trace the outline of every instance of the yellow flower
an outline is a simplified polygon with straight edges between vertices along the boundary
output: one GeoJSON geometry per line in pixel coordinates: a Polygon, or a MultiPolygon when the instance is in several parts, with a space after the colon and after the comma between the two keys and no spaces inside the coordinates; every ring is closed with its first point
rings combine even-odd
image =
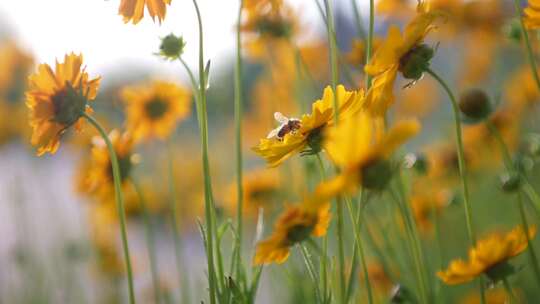
{"type": "Polygon", "coordinates": [[[329,205],[328,203],[315,207],[305,203],[295,206],[289,206],[279,218],[274,228],[274,231],[270,237],[258,243],[254,260],[255,265],[267,264],[274,262],[279,264],[286,261],[290,253],[290,247],[299,242],[303,241],[311,235],[318,237],[325,234],[330,220],[329,205]]]}
{"type": "Polygon", "coordinates": [[[343,192],[354,192],[359,186],[377,190],[383,188],[391,177],[392,169],[388,159],[396,149],[411,137],[418,133],[420,129],[420,124],[414,120],[399,122],[386,133],[380,135],[375,125],[379,123],[365,112],[361,112],[355,117],[345,120],[336,127],[329,129],[325,136],[324,147],[329,157],[341,170],[339,175],[328,181],[322,183],[316,188],[313,200],[324,201],[343,192]]]}
{"type": "Polygon", "coordinates": [[[54,72],[48,64],[39,65],[38,72],[29,76],[29,86],[26,96],[26,104],[30,111],[30,125],[33,131],[31,143],[38,148],[37,154],[42,155],[47,152],[55,153],[59,146],[60,135],[73,124],[78,131],[82,125],[81,116],[83,111],[90,112],[91,108],[86,103],[95,98],[99,84],[100,78],[89,80],[89,76],[82,67],[82,55],[70,54],[65,56],[64,63],[56,62],[56,67],[54,72]]]}
{"type": "Polygon", "coordinates": [[[154,137],[164,140],[173,132],[178,122],[186,118],[190,113],[190,105],[191,97],[189,92],[185,89],[173,83],[159,81],[155,81],[149,84],[143,84],[125,88],[122,92],[122,96],[127,106],[126,112],[127,116],[127,129],[137,141],[154,137]]]}
{"type": "Polygon", "coordinates": [[[529,29],[536,29],[540,28],[540,1],[536,0],[528,0],[528,5],[524,10],[524,20],[525,26],[529,29]]]}
{"type": "MultiPolygon", "coordinates": [[[[474,279],[484,273],[489,275],[499,266],[506,262],[511,258],[516,256],[523,252],[528,246],[527,235],[521,226],[520,226],[505,234],[494,233],[483,239],[478,241],[475,247],[469,250],[469,261],[459,259],[451,261],[447,269],[437,273],[441,280],[450,285],[466,283],[474,279]]],[[[528,232],[528,236],[531,240],[536,234],[536,227],[530,227],[528,232]]]]}
{"type": "MultiPolygon", "coordinates": [[[[257,215],[260,208],[264,208],[265,214],[269,210],[273,209],[277,199],[280,197],[280,182],[277,170],[257,169],[246,173],[243,178],[243,196],[244,212],[250,215],[257,215]]],[[[232,212],[236,212],[237,198],[238,198],[236,182],[229,186],[229,194],[226,200],[228,209],[232,212]]]]}
{"type": "Polygon", "coordinates": [[[164,20],[166,13],[166,5],[170,4],[172,0],[121,0],[121,1],[118,13],[123,16],[124,23],[132,22],[133,24],[137,24],[143,18],[144,14],[144,9],[146,5],[146,7],[151,17],[154,21],[156,16],[160,23],[164,20]]]}
{"type": "MultiPolygon", "coordinates": [[[[509,297],[508,292],[501,288],[496,288],[492,289],[488,289],[485,294],[485,304],[505,304],[513,302],[509,297]]],[[[464,304],[481,304],[482,302],[480,295],[477,290],[475,290],[462,299],[459,303],[464,304]]],[[[518,290],[514,289],[512,292],[516,295],[518,299],[518,303],[526,303],[526,301],[520,301],[523,299],[522,294],[518,290]]]]}
{"type": "MultiPolygon", "coordinates": [[[[254,151],[266,160],[267,164],[271,167],[275,167],[279,165],[294,154],[305,151],[308,147],[314,151],[320,150],[320,137],[322,128],[333,124],[334,116],[333,102],[334,94],[331,88],[327,87],[324,91],[322,99],[315,101],[312,106],[312,113],[303,115],[301,119],[287,119],[284,117],[275,116],[282,124],[278,128],[271,132],[267,138],[261,139],[259,145],[253,148],[254,151]]],[[[357,92],[353,91],[346,91],[342,85],[337,86],[337,95],[339,116],[340,120],[349,117],[358,111],[364,99],[364,95],[362,91],[357,92]]]]}
{"type": "Polygon", "coordinates": [[[431,221],[434,216],[438,216],[442,209],[447,206],[450,200],[450,193],[445,189],[440,187],[426,178],[423,178],[416,182],[410,200],[414,218],[421,231],[425,233],[430,232],[433,227],[433,225],[431,221]]]}
{"type": "Polygon", "coordinates": [[[370,111],[376,115],[381,115],[385,113],[388,108],[393,102],[394,98],[392,90],[398,71],[402,72],[406,78],[418,80],[423,72],[425,67],[429,62],[433,55],[433,50],[422,45],[423,39],[432,28],[432,24],[440,15],[440,13],[427,10],[427,6],[423,3],[418,4],[418,14],[406,27],[402,35],[398,27],[394,25],[389,28],[388,35],[385,41],[383,41],[369,62],[364,69],[367,74],[374,77],[373,88],[368,92],[366,106],[370,111]]]}
{"type": "MultiPolygon", "coordinates": [[[[113,201],[114,197],[114,187],[112,171],[112,167],[107,147],[104,141],[101,137],[94,137],[91,152],[90,163],[84,166],[85,170],[80,170],[83,172],[82,183],[79,188],[82,192],[94,195],[102,201],[113,201]]],[[[137,159],[137,155],[133,153],[133,139],[129,133],[121,133],[117,130],[113,130],[109,135],[109,138],[112,143],[118,159],[123,188],[126,188],[127,182],[137,159]]]]}

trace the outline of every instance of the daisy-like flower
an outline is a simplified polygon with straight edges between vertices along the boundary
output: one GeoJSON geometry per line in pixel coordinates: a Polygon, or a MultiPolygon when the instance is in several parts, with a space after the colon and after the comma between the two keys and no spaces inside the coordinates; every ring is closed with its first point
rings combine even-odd
{"type": "MultiPolygon", "coordinates": [[[[281,124],[278,128],[271,131],[267,138],[261,139],[259,145],[252,149],[267,161],[268,166],[275,167],[279,165],[284,161],[294,155],[301,152],[312,153],[316,153],[321,150],[320,143],[323,129],[327,126],[333,124],[334,116],[333,100],[334,94],[331,88],[327,87],[324,91],[322,99],[318,100],[312,104],[312,114],[304,114],[300,119],[283,117],[280,113],[276,113],[276,118],[281,124]]],[[[337,86],[337,96],[339,116],[340,120],[345,119],[353,115],[358,112],[364,99],[364,95],[362,91],[346,91],[342,85],[337,86]]]]}
{"type": "Polygon", "coordinates": [[[540,28],[540,1],[538,0],[528,0],[528,5],[524,10],[524,20],[525,26],[529,29],[536,29],[540,28]]]}
{"type": "Polygon", "coordinates": [[[429,67],[429,63],[434,54],[434,50],[423,43],[424,38],[432,28],[432,24],[440,15],[440,13],[428,10],[426,3],[419,3],[417,8],[418,14],[405,28],[403,35],[400,31],[398,26],[392,25],[389,29],[388,35],[385,41],[381,43],[374,55],[364,69],[367,74],[374,77],[372,89],[368,93],[366,103],[366,107],[376,115],[383,115],[393,102],[394,98],[392,90],[398,71],[406,78],[415,81],[421,78],[425,69],[429,67]]]}
{"type": "MultiPolygon", "coordinates": [[[[270,209],[271,210],[280,197],[280,181],[278,172],[276,170],[258,169],[247,173],[243,178],[243,192],[244,212],[250,215],[256,215],[260,208],[264,208],[265,212],[270,209]]],[[[236,183],[229,185],[229,194],[227,200],[226,198],[227,205],[231,211],[236,207],[238,196],[236,183]]]]}
{"type": "Polygon", "coordinates": [[[303,203],[295,206],[289,206],[279,218],[274,228],[274,232],[265,240],[258,243],[254,260],[254,264],[257,265],[272,263],[282,263],[286,261],[290,253],[290,247],[312,236],[319,237],[325,234],[329,224],[330,218],[329,205],[328,203],[313,205],[307,203],[303,203]]]}
{"type": "Polygon", "coordinates": [[[166,5],[170,5],[171,0],[121,0],[121,1],[118,13],[123,16],[124,23],[132,22],[133,24],[137,24],[143,18],[144,14],[145,5],[152,19],[155,21],[156,16],[160,24],[164,20],[166,13],[166,5]]]}
{"type": "Polygon", "coordinates": [[[512,268],[507,263],[511,258],[516,256],[526,250],[528,245],[527,236],[531,239],[536,235],[536,227],[530,227],[528,232],[525,232],[521,226],[520,226],[505,234],[494,233],[477,242],[476,246],[469,251],[469,260],[465,261],[461,259],[451,261],[447,269],[436,273],[442,281],[449,285],[461,284],[471,281],[480,275],[485,274],[493,280],[496,281],[502,277],[508,275],[512,268]]]}
{"type": "Polygon", "coordinates": [[[155,81],[153,82],[125,88],[122,92],[122,97],[126,104],[127,122],[127,128],[136,140],[148,139],[156,137],[163,140],[167,138],[174,130],[178,122],[186,118],[190,113],[190,106],[191,96],[188,90],[173,83],[161,81],[155,81]]]}
{"type": "Polygon", "coordinates": [[[82,55],[71,54],[65,56],[63,63],[56,62],[55,72],[48,64],[40,64],[37,72],[29,76],[29,87],[26,93],[26,104],[30,111],[30,125],[33,131],[31,143],[38,148],[37,153],[39,157],[47,152],[55,153],[59,147],[61,134],[70,127],[75,126],[76,130],[80,130],[82,113],[92,111],[86,102],[95,99],[99,85],[100,77],[89,80],[89,75],[82,66],[83,59],[82,55]]]}
{"type": "MultiPolygon", "coordinates": [[[[106,200],[112,200],[114,197],[114,188],[112,166],[105,141],[100,137],[93,137],[93,146],[91,150],[91,159],[83,178],[83,183],[84,187],[81,187],[84,192],[95,195],[101,199],[106,200]]],[[[129,133],[120,133],[116,128],[108,136],[114,148],[118,160],[123,187],[125,187],[134,166],[138,161],[138,155],[133,152],[133,139],[129,133]]]]}
{"type": "Polygon", "coordinates": [[[379,132],[378,121],[366,112],[360,112],[358,115],[342,122],[336,127],[328,129],[323,145],[330,158],[341,170],[336,177],[317,186],[312,200],[324,201],[344,192],[355,192],[360,186],[368,189],[377,190],[383,189],[391,178],[392,170],[389,158],[394,151],[411,137],[418,133],[421,125],[415,120],[397,122],[387,133],[379,132]]]}

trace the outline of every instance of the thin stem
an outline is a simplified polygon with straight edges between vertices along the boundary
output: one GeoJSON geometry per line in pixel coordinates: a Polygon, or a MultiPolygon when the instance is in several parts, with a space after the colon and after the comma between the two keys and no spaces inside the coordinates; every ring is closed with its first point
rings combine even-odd
{"type": "MultiPolygon", "coordinates": [[[[370,60],[372,55],[373,45],[374,27],[375,11],[375,7],[374,0],[370,0],[369,9],[369,22],[368,35],[366,53],[366,65],[370,60]]],[[[366,89],[370,89],[372,81],[372,76],[366,74],[366,89]]]]}
{"type": "Polygon", "coordinates": [[[528,33],[525,27],[523,19],[521,13],[521,5],[520,0],[514,0],[514,6],[516,14],[520,21],[520,27],[522,35],[525,41],[526,50],[528,57],[529,64],[536,84],[540,90],[540,78],[536,66],[535,57],[531,45],[528,33]]]}
{"type": "Polygon", "coordinates": [[[124,199],[121,187],[121,178],[119,165],[116,153],[112,144],[108,136],[104,130],[94,118],[84,112],[80,114],[93,125],[100,134],[106,144],[111,162],[115,192],[116,207],[120,221],[122,245],[123,245],[123,251],[128,279],[129,303],[133,304],[136,302],[134,293],[133,274],[132,270],[128,240],[127,236],[126,219],[124,203],[124,199]]]}
{"type": "Polygon", "coordinates": [[[359,255],[360,260],[363,271],[364,279],[368,296],[368,303],[370,304],[374,303],[373,300],[373,294],[372,290],[369,276],[365,259],[365,253],[361,237],[361,227],[360,223],[359,218],[361,218],[361,214],[362,206],[359,206],[358,218],[353,217],[353,212],[350,200],[349,198],[345,198],[350,217],[353,224],[354,229],[353,230],[355,239],[355,243],[357,247],[357,251],[359,255]]]}
{"type": "Polygon", "coordinates": [[[515,295],[512,290],[512,288],[506,277],[505,277],[502,279],[503,285],[509,297],[509,304],[518,303],[517,297],[515,295]]]}
{"type": "Polygon", "coordinates": [[[321,293],[318,285],[318,281],[317,274],[315,270],[315,268],[311,259],[311,256],[306,248],[304,244],[299,244],[304,261],[310,277],[312,280],[315,287],[315,291],[316,297],[317,298],[322,301],[321,293]]]}
{"type": "Polygon", "coordinates": [[[332,8],[328,0],[324,0],[326,14],[326,18],[327,32],[330,49],[330,58],[331,74],[331,78],[332,88],[334,92],[333,104],[334,110],[334,122],[337,126],[338,118],[338,107],[337,94],[336,89],[338,81],[338,61],[336,41],[332,8]]]}
{"type": "Polygon", "coordinates": [[[207,225],[206,233],[207,245],[207,258],[210,304],[216,304],[216,275],[214,265],[214,238],[215,222],[214,224],[215,212],[213,202],[211,183],[210,170],[208,155],[208,131],[206,95],[206,87],[207,87],[204,63],[204,37],[201,13],[196,0],[192,0],[196,12],[198,24],[199,36],[199,106],[199,118],[203,121],[199,121],[201,140],[202,158],[204,177],[205,209],[205,218],[207,225]]]}
{"type": "MultiPolygon", "coordinates": [[[[458,157],[458,166],[461,179],[461,186],[462,186],[465,214],[467,229],[472,248],[476,245],[476,236],[473,224],[471,203],[470,203],[465,161],[461,122],[459,109],[457,101],[451,90],[443,79],[439,77],[436,73],[427,67],[426,72],[436,79],[447,93],[450,99],[452,106],[454,116],[456,137],[456,141],[458,157]]],[[[479,283],[480,287],[481,303],[485,304],[485,293],[482,278],[479,283]]]]}
{"type": "MultiPolygon", "coordinates": [[[[328,247],[328,236],[326,233],[323,237],[322,254],[320,265],[321,280],[323,300],[324,304],[329,296],[327,296],[328,292],[327,288],[328,284],[327,267],[327,263],[328,255],[327,257],[328,247]]],[[[323,161],[319,152],[316,155],[319,172],[321,181],[325,181],[326,177],[325,169],[323,161]]]]}
{"type": "MultiPolygon", "coordinates": [[[[533,247],[528,234],[529,227],[528,222],[526,216],[524,204],[522,197],[521,188],[517,194],[518,206],[522,223],[527,239],[529,256],[533,267],[533,271],[538,284],[540,284],[540,269],[536,253],[534,247],[533,247]]],[[[487,120],[486,124],[490,132],[495,138],[499,146],[504,159],[507,170],[517,171],[511,159],[510,153],[508,148],[505,143],[499,131],[496,127],[491,121],[487,120]]]]}
{"type": "Polygon", "coordinates": [[[529,250],[528,251],[530,260],[533,267],[533,271],[538,284],[540,285],[540,269],[536,252],[529,236],[529,226],[526,214],[521,192],[518,192],[517,197],[518,195],[518,203],[520,215],[523,227],[527,240],[529,250]]]}
{"type": "Polygon", "coordinates": [[[357,34],[364,40],[366,40],[366,34],[364,28],[362,24],[363,23],[362,20],[356,0],[351,0],[351,4],[352,6],[355,23],[357,31],[357,34]]]}
{"type": "Polygon", "coordinates": [[[235,91],[234,108],[236,139],[235,137],[236,159],[236,177],[237,199],[237,243],[236,254],[237,278],[239,279],[242,267],[241,262],[243,226],[243,174],[242,151],[242,117],[243,113],[242,102],[242,75],[241,38],[241,20],[243,4],[243,0],[240,1],[237,20],[236,47],[235,83],[235,91]]]}
{"type": "Polygon", "coordinates": [[[143,215],[143,219],[145,227],[145,231],[147,247],[148,252],[151,277],[154,291],[154,298],[156,304],[161,304],[161,295],[159,285],[159,278],[157,262],[156,252],[155,237],[154,239],[155,233],[152,221],[152,218],[148,209],[147,202],[145,198],[142,190],[139,184],[131,177],[131,181],[139,198],[140,207],[141,207],[143,215]]]}
{"type": "Polygon", "coordinates": [[[176,187],[175,188],[176,182],[174,172],[173,146],[171,140],[167,144],[168,173],[168,179],[170,211],[172,228],[174,247],[177,271],[181,285],[182,293],[184,298],[189,301],[190,289],[189,291],[188,281],[185,276],[186,271],[183,269],[184,263],[182,244],[180,233],[180,224],[178,221],[178,205],[176,187]]]}

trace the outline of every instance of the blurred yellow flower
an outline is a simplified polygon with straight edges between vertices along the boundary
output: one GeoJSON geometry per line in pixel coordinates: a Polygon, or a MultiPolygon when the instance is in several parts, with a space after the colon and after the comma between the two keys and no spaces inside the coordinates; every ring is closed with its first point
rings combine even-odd
{"type": "Polygon", "coordinates": [[[160,24],[164,20],[166,13],[166,5],[170,5],[171,0],[121,0],[119,11],[118,13],[123,16],[124,23],[132,22],[133,24],[137,24],[143,18],[144,14],[145,5],[151,17],[155,22],[156,15],[160,24]]]}
{"type": "Polygon", "coordinates": [[[337,126],[332,128],[327,131],[323,145],[329,157],[341,170],[339,175],[328,181],[323,182],[317,186],[313,200],[324,201],[343,192],[353,192],[361,186],[370,189],[379,190],[384,187],[391,177],[392,169],[388,159],[397,148],[420,131],[420,125],[416,120],[400,121],[387,132],[382,134],[377,134],[376,122],[368,113],[362,112],[360,114],[344,121],[337,126]]]}
{"type": "Polygon", "coordinates": [[[426,178],[423,178],[415,182],[415,185],[410,200],[414,218],[418,226],[423,233],[427,233],[431,231],[433,227],[432,221],[434,216],[438,216],[442,209],[448,205],[450,201],[450,195],[449,191],[426,178]]]}
{"type": "MultiPolygon", "coordinates": [[[[112,167],[107,147],[104,141],[101,137],[93,137],[93,146],[91,150],[91,157],[90,164],[84,172],[84,189],[82,189],[85,193],[94,194],[98,197],[104,200],[114,199],[114,187],[112,171],[112,167]]],[[[112,143],[118,159],[122,183],[124,184],[128,181],[134,165],[137,160],[137,155],[133,153],[133,139],[129,133],[121,133],[115,129],[109,134],[109,138],[112,143]]]]}
{"type": "Polygon", "coordinates": [[[121,95],[126,105],[127,125],[127,129],[133,136],[136,141],[144,140],[156,137],[163,140],[167,138],[175,129],[178,122],[184,119],[190,114],[191,96],[189,91],[182,87],[172,83],[161,81],[154,81],[151,83],[146,83],[134,86],[127,87],[123,89],[121,95]]]}
{"type": "Polygon", "coordinates": [[[36,73],[29,76],[29,86],[26,96],[26,104],[30,111],[30,125],[33,131],[31,143],[38,148],[37,152],[39,156],[47,152],[55,153],[59,146],[60,135],[73,124],[78,131],[81,127],[81,116],[84,111],[91,112],[91,108],[87,105],[87,101],[93,100],[96,96],[100,78],[95,78],[91,80],[82,65],[82,55],[71,54],[64,57],[64,63],[56,62],[56,67],[54,72],[48,64],[40,64],[36,73]]]}
{"type": "Polygon", "coordinates": [[[528,0],[528,5],[524,10],[524,20],[525,26],[529,29],[536,29],[540,28],[540,1],[536,0],[528,0]]]}
{"type": "Polygon", "coordinates": [[[428,10],[426,3],[419,3],[418,8],[418,14],[406,27],[402,35],[398,26],[392,25],[389,30],[387,38],[381,44],[369,62],[364,69],[367,74],[374,77],[373,86],[367,94],[365,106],[375,115],[383,115],[394,100],[393,91],[393,85],[399,70],[408,78],[418,80],[423,72],[424,67],[429,61],[433,55],[433,51],[428,47],[423,47],[422,43],[424,38],[432,28],[432,24],[437,18],[441,16],[438,12],[428,10]]]}
{"type": "Polygon", "coordinates": [[[267,264],[275,262],[279,264],[286,261],[290,253],[290,247],[312,236],[320,237],[326,234],[330,219],[329,204],[327,203],[315,207],[305,203],[294,206],[289,206],[279,218],[274,228],[274,231],[271,236],[257,244],[254,260],[255,265],[267,264]]]}
{"type": "MultiPolygon", "coordinates": [[[[249,215],[254,216],[258,214],[260,208],[264,208],[265,214],[269,210],[275,209],[275,205],[281,196],[280,191],[280,187],[279,172],[275,170],[263,169],[257,169],[245,173],[243,179],[243,196],[244,212],[249,215]]],[[[232,183],[228,189],[228,195],[226,199],[227,207],[233,215],[236,211],[237,199],[238,197],[236,183],[232,183]]]]}
{"type": "MultiPolygon", "coordinates": [[[[495,288],[486,290],[485,297],[485,304],[504,304],[511,303],[512,299],[509,296],[507,292],[502,288],[495,288]]],[[[482,302],[479,292],[475,290],[476,291],[472,292],[465,297],[458,303],[465,304],[481,304],[482,302]]],[[[518,292],[519,290],[515,290],[511,291],[516,295],[520,303],[524,303],[527,301],[522,301],[522,294],[518,292]]]]}
{"type": "MultiPolygon", "coordinates": [[[[327,87],[324,91],[322,99],[315,101],[312,106],[312,113],[303,115],[301,119],[293,118],[289,119],[276,112],[276,118],[282,124],[270,133],[267,138],[261,139],[259,145],[253,148],[254,151],[266,160],[267,164],[271,167],[276,167],[293,155],[305,151],[309,147],[312,151],[317,152],[320,150],[320,142],[322,129],[328,125],[332,125],[334,118],[334,111],[333,104],[334,94],[331,88],[327,87]]],[[[362,91],[346,91],[342,85],[337,86],[337,95],[339,116],[340,120],[354,115],[359,109],[364,99],[364,95],[362,91]]]]}
{"type": "MultiPolygon", "coordinates": [[[[364,41],[356,38],[352,40],[351,46],[351,50],[346,54],[346,59],[349,64],[359,67],[365,65],[366,61],[366,45],[364,41]]],[[[376,52],[378,48],[382,43],[383,39],[377,36],[373,38],[373,52],[376,52]]]]}
{"type": "MultiPolygon", "coordinates": [[[[482,274],[489,274],[499,266],[526,250],[528,245],[526,233],[520,225],[506,234],[494,233],[483,239],[478,241],[475,247],[469,250],[469,261],[459,259],[451,261],[447,269],[436,273],[441,280],[450,285],[465,283],[471,281],[482,274]]],[[[530,227],[528,232],[528,237],[532,239],[536,233],[536,227],[530,227]]]]}
{"type": "Polygon", "coordinates": [[[31,55],[30,55],[20,48],[15,42],[10,40],[6,42],[0,42],[0,100],[15,104],[23,101],[27,83],[27,77],[31,72],[33,67],[34,61],[31,55]]]}

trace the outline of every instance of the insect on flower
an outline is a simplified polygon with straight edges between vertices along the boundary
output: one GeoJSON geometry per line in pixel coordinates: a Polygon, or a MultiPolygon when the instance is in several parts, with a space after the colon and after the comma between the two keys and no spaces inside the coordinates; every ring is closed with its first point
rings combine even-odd
{"type": "Polygon", "coordinates": [[[275,112],[274,117],[280,124],[280,126],[274,129],[268,134],[267,138],[270,139],[275,137],[279,140],[283,140],[284,136],[290,133],[294,133],[301,128],[301,121],[296,118],[286,118],[283,114],[279,112],[275,112]]]}

